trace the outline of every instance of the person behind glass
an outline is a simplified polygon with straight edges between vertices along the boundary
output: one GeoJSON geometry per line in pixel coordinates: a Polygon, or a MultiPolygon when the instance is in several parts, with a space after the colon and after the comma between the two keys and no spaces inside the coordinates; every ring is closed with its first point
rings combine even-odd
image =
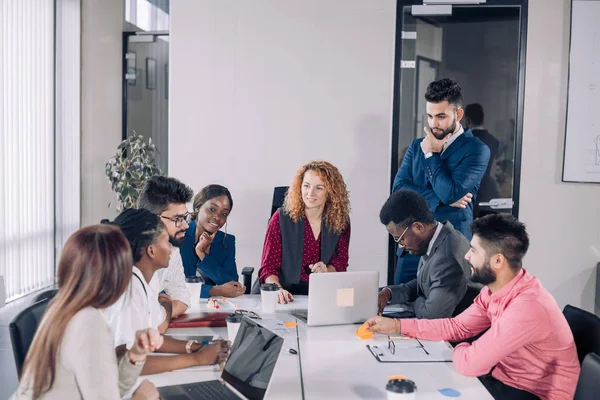
{"type": "MultiPolygon", "coordinates": [[[[80,229],[69,238],[64,246],[58,266],[57,277],[59,289],[43,317],[27,355],[23,369],[24,373],[13,399],[78,399],[97,398],[100,387],[104,399],[119,399],[133,387],[146,360],[146,354],[162,346],[162,338],[156,329],[139,330],[132,333],[132,347],[118,360],[115,354],[111,329],[103,315],[105,309],[115,303],[125,292],[132,278],[133,259],[129,244],[119,228],[105,225],[94,225],[80,229]]],[[[159,399],[159,394],[153,384],[145,379],[134,393],[132,399],[159,399]]]]}
{"type": "MultiPolygon", "coordinates": [[[[113,330],[115,351],[119,354],[132,346],[132,332],[150,327],[155,328],[162,322],[158,310],[160,306],[156,294],[149,285],[156,271],[168,267],[171,254],[171,246],[168,231],[161,217],[145,209],[126,209],[116,217],[112,224],[120,227],[131,247],[133,258],[132,278],[127,293],[121,296],[118,301],[106,310],[107,321],[113,330]]],[[[226,341],[217,341],[213,344],[203,345],[194,340],[180,340],[170,336],[163,336],[164,342],[158,352],[175,354],[167,356],[149,355],[142,370],[142,375],[164,372],[195,366],[216,364],[226,359],[229,348],[226,341]]]]}
{"type": "Polygon", "coordinates": [[[187,229],[184,242],[181,248],[181,255],[186,276],[200,275],[204,281],[201,288],[201,297],[206,298],[213,296],[238,297],[245,292],[245,286],[238,282],[239,278],[235,258],[235,237],[220,230],[226,223],[233,206],[232,197],[228,189],[220,185],[213,184],[205,187],[193,197],[193,206],[192,221],[187,229]]]}
{"type": "Polygon", "coordinates": [[[326,161],[313,161],[300,168],[286,194],[283,206],[274,213],[268,225],[263,250],[259,279],[259,283],[274,283],[280,287],[278,303],[286,303],[293,300],[293,294],[308,294],[309,275],[313,273],[344,272],[348,266],[348,249],[350,238],[350,204],[348,192],[342,176],[336,167],[326,161]]]}

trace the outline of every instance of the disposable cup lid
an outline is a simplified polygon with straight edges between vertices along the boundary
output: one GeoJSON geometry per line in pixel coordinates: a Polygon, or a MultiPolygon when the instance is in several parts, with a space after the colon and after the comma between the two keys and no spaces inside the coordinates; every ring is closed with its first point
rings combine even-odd
{"type": "Polygon", "coordinates": [[[226,322],[233,323],[240,323],[242,319],[242,315],[233,313],[230,313],[226,318],[226,322]]]}
{"type": "Polygon", "coordinates": [[[260,287],[261,291],[278,291],[279,289],[278,285],[274,284],[262,284],[260,287]]]}
{"type": "Polygon", "coordinates": [[[417,388],[414,382],[410,380],[406,379],[393,379],[389,380],[386,386],[386,390],[390,392],[399,393],[412,393],[416,392],[417,388]]]}

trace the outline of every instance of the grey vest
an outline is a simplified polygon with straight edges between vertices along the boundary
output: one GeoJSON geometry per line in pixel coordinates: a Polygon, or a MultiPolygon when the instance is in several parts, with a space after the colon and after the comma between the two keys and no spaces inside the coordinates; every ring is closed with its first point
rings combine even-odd
{"type": "MultiPolygon", "coordinates": [[[[305,230],[304,218],[295,223],[283,209],[279,208],[279,213],[282,251],[280,284],[287,289],[292,285],[299,283],[301,274],[304,244],[304,228],[305,230]]],[[[321,233],[321,248],[320,261],[328,265],[336,249],[340,235],[335,233],[325,222],[323,218],[321,233]]]]}

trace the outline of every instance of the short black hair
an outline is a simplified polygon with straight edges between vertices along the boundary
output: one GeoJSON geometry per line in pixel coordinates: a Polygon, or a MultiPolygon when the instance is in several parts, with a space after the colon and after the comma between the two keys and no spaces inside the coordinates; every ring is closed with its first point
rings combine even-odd
{"type": "Polygon", "coordinates": [[[464,110],[465,117],[474,125],[482,125],[484,121],[484,111],[482,106],[478,103],[473,103],[466,106],[464,110]]]}
{"type": "Polygon", "coordinates": [[[168,208],[170,204],[185,204],[191,201],[193,194],[193,190],[182,182],[174,178],[161,176],[156,175],[150,178],[146,181],[140,193],[138,200],[138,207],[149,210],[156,214],[160,214],[168,208]]]}
{"type": "Polygon", "coordinates": [[[471,226],[472,234],[478,236],[487,255],[500,254],[504,255],[510,267],[515,271],[519,271],[522,266],[522,261],[529,247],[529,238],[525,224],[519,221],[512,215],[503,213],[490,214],[475,220],[471,226]]]}
{"type": "Polygon", "coordinates": [[[421,195],[414,191],[408,190],[399,190],[391,195],[382,207],[379,217],[382,224],[387,225],[392,222],[403,228],[410,226],[413,222],[420,222],[424,224],[435,224],[435,217],[426,201],[421,195]]]}
{"type": "Polygon", "coordinates": [[[458,107],[462,107],[463,99],[461,92],[461,88],[457,82],[449,78],[445,78],[430,83],[427,88],[425,95],[426,101],[432,103],[440,103],[445,101],[458,107]]]}
{"type": "Polygon", "coordinates": [[[165,228],[163,223],[160,217],[147,209],[126,209],[117,216],[113,222],[104,219],[100,223],[113,225],[119,227],[127,239],[131,248],[134,263],[140,262],[142,255],[142,251],[155,242],[165,228]]]}

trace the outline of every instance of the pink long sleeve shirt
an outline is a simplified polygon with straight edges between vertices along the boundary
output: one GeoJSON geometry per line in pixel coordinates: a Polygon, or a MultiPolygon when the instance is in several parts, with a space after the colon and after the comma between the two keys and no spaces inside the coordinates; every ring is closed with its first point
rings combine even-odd
{"type": "Polygon", "coordinates": [[[453,361],[458,371],[467,376],[480,376],[489,373],[493,369],[492,376],[509,386],[528,391],[543,399],[558,400],[573,398],[580,371],[580,367],[573,336],[568,324],[552,295],[542,287],[539,280],[522,269],[512,281],[494,294],[485,286],[469,308],[455,318],[431,320],[401,320],[401,334],[428,340],[458,341],[475,336],[489,327],[488,331],[471,344],[461,343],[453,350],[453,361]]]}

